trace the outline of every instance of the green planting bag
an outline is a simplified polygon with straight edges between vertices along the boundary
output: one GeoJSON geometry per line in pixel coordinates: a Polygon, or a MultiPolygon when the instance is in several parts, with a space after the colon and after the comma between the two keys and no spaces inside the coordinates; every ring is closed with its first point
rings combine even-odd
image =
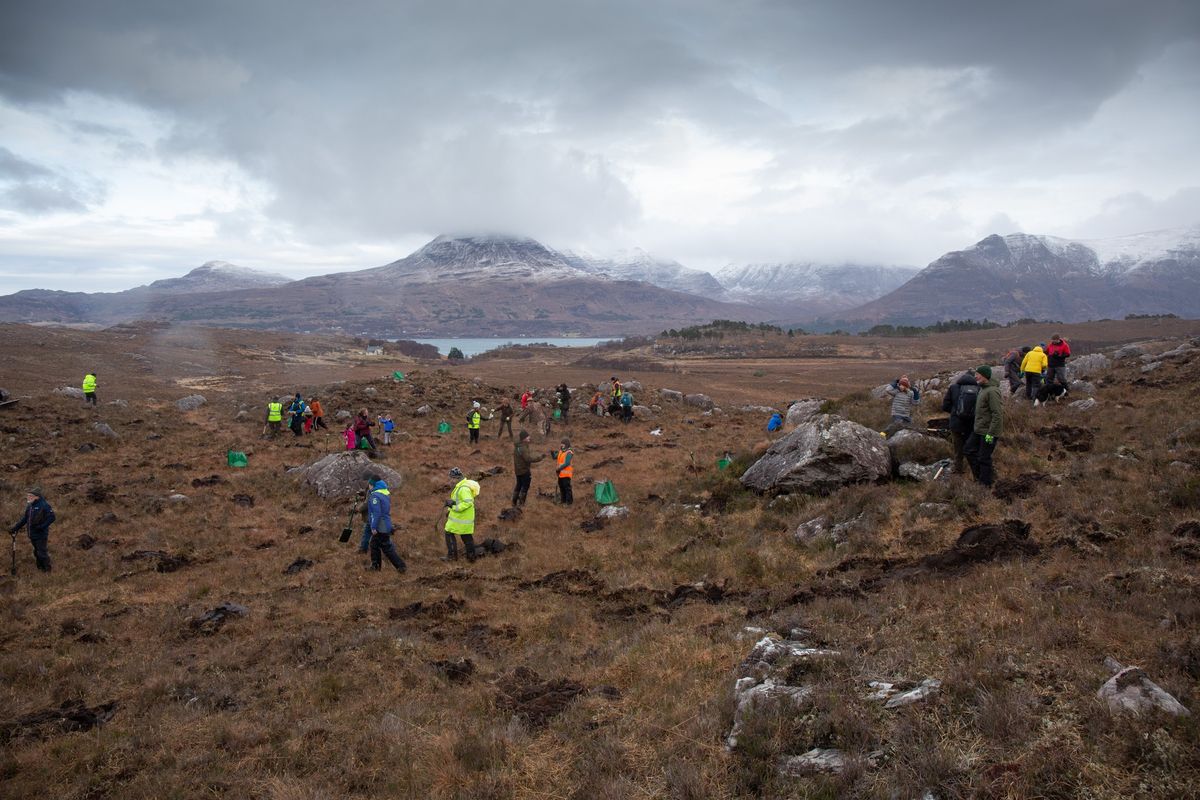
{"type": "Polygon", "coordinates": [[[393,377],[394,381],[401,382],[405,381],[405,374],[399,371],[393,371],[393,377]]]}
{"type": "Polygon", "coordinates": [[[229,467],[248,467],[248,460],[246,454],[243,452],[229,450],[227,453],[227,463],[229,467]]]}
{"type": "Polygon", "coordinates": [[[731,460],[723,457],[723,458],[717,460],[716,464],[718,469],[723,470],[727,469],[731,463],[731,460]]]}
{"type": "Polygon", "coordinates": [[[437,428],[439,434],[447,434],[451,432],[451,424],[445,421],[440,421],[437,428]]]}
{"type": "Polygon", "coordinates": [[[595,500],[602,505],[611,505],[619,502],[619,498],[616,490],[611,480],[606,480],[595,485],[594,490],[595,500]]]}
{"type": "Polygon", "coordinates": [[[561,419],[562,414],[561,409],[556,408],[553,412],[553,419],[561,419]]]}

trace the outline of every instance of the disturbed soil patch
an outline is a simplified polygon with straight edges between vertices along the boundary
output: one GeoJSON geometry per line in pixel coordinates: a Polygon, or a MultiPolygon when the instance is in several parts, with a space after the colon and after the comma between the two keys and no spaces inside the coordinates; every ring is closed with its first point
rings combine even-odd
{"type": "Polygon", "coordinates": [[[1094,442],[1094,433],[1089,429],[1055,423],[1050,426],[1042,427],[1035,431],[1035,435],[1056,445],[1067,451],[1076,452],[1086,452],[1092,449],[1094,442]]]}
{"type": "Polygon", "coordinates": [[[562,713],[577,696],[586,690],[582,683],[566,678],[544,679],[536,672],[528,667],[520,666],[496,682],[498,692],[497,705],[524,719],[533,728],[542,727],[552,718],[562,713]]]}
{"type": "Polygon", "coordinates": [[[23,736],[32,736],[44,738],[50,735],[90,730],[109,721],[117,710],[117,703],[113,701],[90,708],[80,700],[66,700],[58,707],[24,715],[12,721],[0,725],[0,741],[6,741],[23,736]]]}

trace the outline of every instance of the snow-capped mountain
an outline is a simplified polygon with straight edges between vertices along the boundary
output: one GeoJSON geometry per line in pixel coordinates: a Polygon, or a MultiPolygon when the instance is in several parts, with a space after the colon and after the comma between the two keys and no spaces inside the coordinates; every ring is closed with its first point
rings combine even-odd
{"type": "Polygon", "coordinates": [[[985,318],[1002,322],[1025,318],[1071,321],[1122,317],[1131,313],[1173,313],[1187,317],[1200,316],[1200,225],[1102,240],[1076,240],[1020,233],[989,236],[967,249],[944,254],[896,291],[844,314],[843,319],[927,323],[950,318],[985,318]]]}
{"type": "Polygon", "coordinates": [[[552,281],[577,278],[590,273],[569,262],[568,258],[531,238],[495,235],[469,235],[461,236],[441,235],[410,255],[381,268],[379,272],[414,283],[452,280],[484,276],[489,280],[552,281]]]}
{"type": "Polygon", "coordinates": [[[848,264],[836,265],[794,262],[790,263],[761,263],[745,265],[730,265],[718,272],[716,277],[723,288],[723,300],[769,306],[791,320],[799,320],[857,306],[879,297],[903,284],[919,271],[914,268],[848,264]]]}
{"type": "Polygon", "coordinates": [[[711,273],[687,267],[675,260],[657,257],[640,248],[619,251],[608,258],[592,254],[569,251],[562,253],[568,262],[593,274],[605,275],[617,280],[645,281],[658,287],[712,298],[718,297],[722,290],[721,285],[711,273]]]}
{"type": "Polygon", "coordinates": [[[177,293],[182,292],[209,292],[251,288],[262,288],[282,285],[288,283],[291,279],[279,274],[260,271],[236,265],[223,261],[209,261],[180,277],[155,281],[144,288],[156,291],[177,293]]]}

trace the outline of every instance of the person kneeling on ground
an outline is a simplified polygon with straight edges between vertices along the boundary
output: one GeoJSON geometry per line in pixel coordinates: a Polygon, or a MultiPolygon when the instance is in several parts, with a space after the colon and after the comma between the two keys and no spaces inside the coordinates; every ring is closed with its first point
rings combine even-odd
{"type": "Polygon", "coordinates": [[[1003,404],[999,391],[999,382],[992,378],[992,368],[987,365],[982,365],[976,368],[976,382],[982,387],[976,402],[975,420],[972,432],[964,447],[964,452],[976,481],[990,488],[994,481],[993,458],[994,450],[1003,431],[1003,404]]]}
{"type": "Polygon", "coordinates": [[[565,505],[573,505],[572,481],[573,473],[573,452],[568,438],[562,438],[561,443],[561,448],[558,452],[553,454],[556,460],[556,473],[558,480],[559,501],[565,505]]]}
{"type": "Polygon", "coordinates": [[[55,515],[51,507],[45,499],[41,489],[33,486],[26,494],[27,503],[21,519],[10,528],[9,532],[14,538],[14,548],[16,534],[22,527],[26,528],[34,553],[35,560],[38,571],[49,572],[53,569],[48,551],[49,526],[55,521],[55,515]]]}
{"type": "Polygon", "coordinates": [[[405,563],[398,554],[392,540],[393,526],[390,510],[390,494],[386,483],[376,475],[371,475],[367,479],[371,489],[368,499],[368,519],[371,533],[370,546],[370,568],[377,571],[381,569],[382,557],[386,556],[388,560],[398,572],[403,572],[407,569],[405,563]]]}
{"type": "Polygon", "coordinates": [[[475,500],[480,491],[480,485],[475,481],[465,478],[461,470],[456,467],[449,471],[450,478],[457,481],[451,493],[450,499],[446,501],[447,519],[445,526],[445,540],[447,548],[447,560],[457,560],[458,556],[457,540],[461,537],[468,561],[475,561],[476,553],[473,539],[476,512],[475,500]]]}

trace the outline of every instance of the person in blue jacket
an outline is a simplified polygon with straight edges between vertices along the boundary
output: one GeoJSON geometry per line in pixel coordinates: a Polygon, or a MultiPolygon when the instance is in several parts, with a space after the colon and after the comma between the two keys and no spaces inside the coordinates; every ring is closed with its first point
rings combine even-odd
{"type": "Polygon", "coordinates": [[[774,432],[780,429],[783,425],[783,419],[780,413],[776,412],[770,418],[767,425],[767,432],[774,432]]]}
{"type": "Polygon", "coordinates": [[[370,569],[381,570],[382,558],[384,555],[398,572],[403,572],[407,569],[405,563],[398,553],[392,540],[393,524],[391,519],[390,494],[386,483],[377,476],[373,475],[368,478],[371,490],[368,496],[368,522],[371,534],[370,543],[370,569]]]}
{"type": "Polygon", "coordinates": [[[50,572],[52,568],[51,560],[48,551],[48,538],[50,525],[55,521],[55,515],[51,507],[45,499],[41,489],[33,486],[26,494],[27,505],[21,518],[9,531],[14,537],[21,528],[27,528],[27,532],[33,548],[37,568],[44,572],[50,572]]]}

